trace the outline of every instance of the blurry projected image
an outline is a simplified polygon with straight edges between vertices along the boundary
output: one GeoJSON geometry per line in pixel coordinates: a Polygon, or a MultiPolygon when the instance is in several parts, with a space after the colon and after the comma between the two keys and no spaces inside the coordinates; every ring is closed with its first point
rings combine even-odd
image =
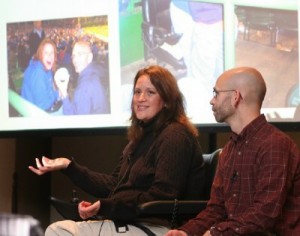
{"type": "Polygon", "coordinates": [[[122,79],[124,90],[132,82],[133,76],[137,69],[143,66],[151,64],[159,64],[169,69],[176,77],[180,88],[185,97],[187,112],[194,122],[199,124],[208,123],[215,123],[209,102],[212,97],[212,93],[213,87],[217,78],[224,70],[223,10],[223,4],[188,1],[157,1],[143,0],[135,10],[120,12],[121,33],[120,34],[121,52],[122,66],[122,79]],[[126,37],[128,32],[138,34],[135,42],[131,41],[132,48],[136,46],[137,58],[131,58],[127,57],[128,53],[125,51],[130,43],[126,37]],[[133,29],[139,29],[136,33],[133,29]]]}
{"type": "Polygon", "coordinates": [[[121,0],[117,1],[95,0],[76,0],[69,6],[70,2],[57,0],[41,2],[40,11],[33,16],[30,11],[36,4],[36,0],[27,0],[26,3],[19,0],[12,0],[7,3],[6,8],[0,8],[1,21],[0,34],[2,38],[1,49],[7,54],[1,54],[0,87],[0,130],[35,130],[118,127],[126,127],[130,122],[133,79],[138,70],[149,65],[158,64],[170,70],[176,77],[180,90],[184,96],[186,112],[193,122],[199,126],[207,126],[212,127],[216,125],[210,103],[215,82],[224,70],[239,66],[249,66],[257,68],[262,74],[267,84],[267,92],[262,111],[270,122],[300,122],[299,59],[299,32],[298,5],[297,1],[275,0],[271,2],[249,2],[250,6],[245,2],[221,0],[192,1],[188,0],[121,0]],[[57,11],[58,4],[63,11],[57,11]]]}
{"type": "Polygon", "coordinates": [[[106,114],[110,112],[109,95],[108,43],[108,29],[107,16],[95,16],[91,17],[83,17],[27,22],[7,23],[7,30],[8,66],[9,86],[11,93],[15,94],[11,101],[15,107],[10,109],[9,116],[12,117],[27,115],[22,113],[26,106],[36,107],[37,112],[45,112],[51,115],[79,115],[106,114]]]}
{"type": "Polygon", "coordinates": [[[142,0],[135,4],[135,8],[128,8],[120,12],[120,37],[122,73],[122,85],[124,91],[130,91],[134,74],[137,69],[149,64],[159,64],[170,69],[176,77],[180,88],[185,98],[187,112],[194,122],[198,124],[210,124],[215,123],[209,102],[212,97],[212,90],[217,78],[225,69],[226,64],[227,69],[238,66],[251,66],[256,68],[261,72],[267,83],[267,92],[263,107],[263,111],[269,121],[300,122],[299,111],[300,100],[299,81],[299,57],[298,48],[299,30],[297,4],[290,10],[280,9],[279,1],[274,1],[271,8],[261,7],[251,7],[234,5],[234,11],[230,13],[230,18],[224,18],[224,5],[220,3],[178,0],[166,1],[158,1],[142,0]],[[137,34],[133,42],[125,36],[137,34]],[[232,42],[234,50],[228,51],[232,42]],[[226,23],[228,31],[223,31],[226,23]],[[129,50],[136,52],[130,54],[129,50]],[[139,40],[141,35],[143,40],[139,40]]]}
{"type": "Polygon", "coordinates": [[[277,121],[292,120],[299,121],[300,117],[295,117],[296,112],[295,108],[300,105],[299,76],[299,38],[298,11],[294,10],[283,10],[277,9],[237,6],[235,11],[238,18],[238,33],[235,46],[236,66],[242,66],[246,65],[254,67],[260,70],[266,81],[267,85],[267,94],[263,105],[265,112],[268,116],[269,121],[277,121]]]}

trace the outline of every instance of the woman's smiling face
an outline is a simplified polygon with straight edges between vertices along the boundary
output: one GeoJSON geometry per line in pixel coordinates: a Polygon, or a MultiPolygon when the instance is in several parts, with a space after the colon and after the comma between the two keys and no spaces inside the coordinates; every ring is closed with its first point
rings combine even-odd
{"type": "Polygon", "coordinates": [[[49,43],[46,43],[44,46],[42,53],[42,62],[46,70],[51,70],[53,66],[55,59],[55,54],[53,46],[49,43]]]}
{"type": "Polygon", "coordinates": [[[137,118],[138,119],[144,122],[147,122],[157,115],[162,109],[164,105],[164,102],[160,96],[156,89],[151,82],[151,81],[148,75],[143,75],[138,78],[134,89],[133,104],[133,108],[137,118]]]}

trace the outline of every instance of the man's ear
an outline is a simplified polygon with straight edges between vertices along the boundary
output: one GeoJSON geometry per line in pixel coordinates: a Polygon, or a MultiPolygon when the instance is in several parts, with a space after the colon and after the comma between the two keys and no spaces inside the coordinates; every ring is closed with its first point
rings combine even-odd
{"type": "Polygon", "coordinates": [[[234,107],[238,107],[237,106],[243,98],[239,90],[235,90],[235,93],[233,97],[232,98],[233,103],[234,107]]]}

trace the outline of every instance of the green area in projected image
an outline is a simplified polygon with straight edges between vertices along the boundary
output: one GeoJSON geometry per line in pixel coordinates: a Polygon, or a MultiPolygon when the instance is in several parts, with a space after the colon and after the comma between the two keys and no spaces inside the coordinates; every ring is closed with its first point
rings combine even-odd
{"type": "Polygon", "coordinates": [[[125,66],[133,62],[144,58],[144,48],[142,38],[142,31],[141,27],[142,19],[142,12],[140,4],[140,1],[130,1],[130,4],[124,9],[120,13],[119,19],[120,35],[120,48],[121,66],[125,66]]]}

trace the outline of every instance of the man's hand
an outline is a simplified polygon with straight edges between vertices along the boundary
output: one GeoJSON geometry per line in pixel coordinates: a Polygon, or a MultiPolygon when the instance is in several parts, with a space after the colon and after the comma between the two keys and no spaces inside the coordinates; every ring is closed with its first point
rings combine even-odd
{"type": "Polygon", "coordinates": [[[203,236],[211,236],[211,234],[209,230],[207,230],[204,234],[203,236]]]}
{"type": "Polygon", "coordinates": [[[168,233],[164,235],[166,236],[188,236],[187,233],[181,230],[171,230],[167,232],[168,233]]]}

